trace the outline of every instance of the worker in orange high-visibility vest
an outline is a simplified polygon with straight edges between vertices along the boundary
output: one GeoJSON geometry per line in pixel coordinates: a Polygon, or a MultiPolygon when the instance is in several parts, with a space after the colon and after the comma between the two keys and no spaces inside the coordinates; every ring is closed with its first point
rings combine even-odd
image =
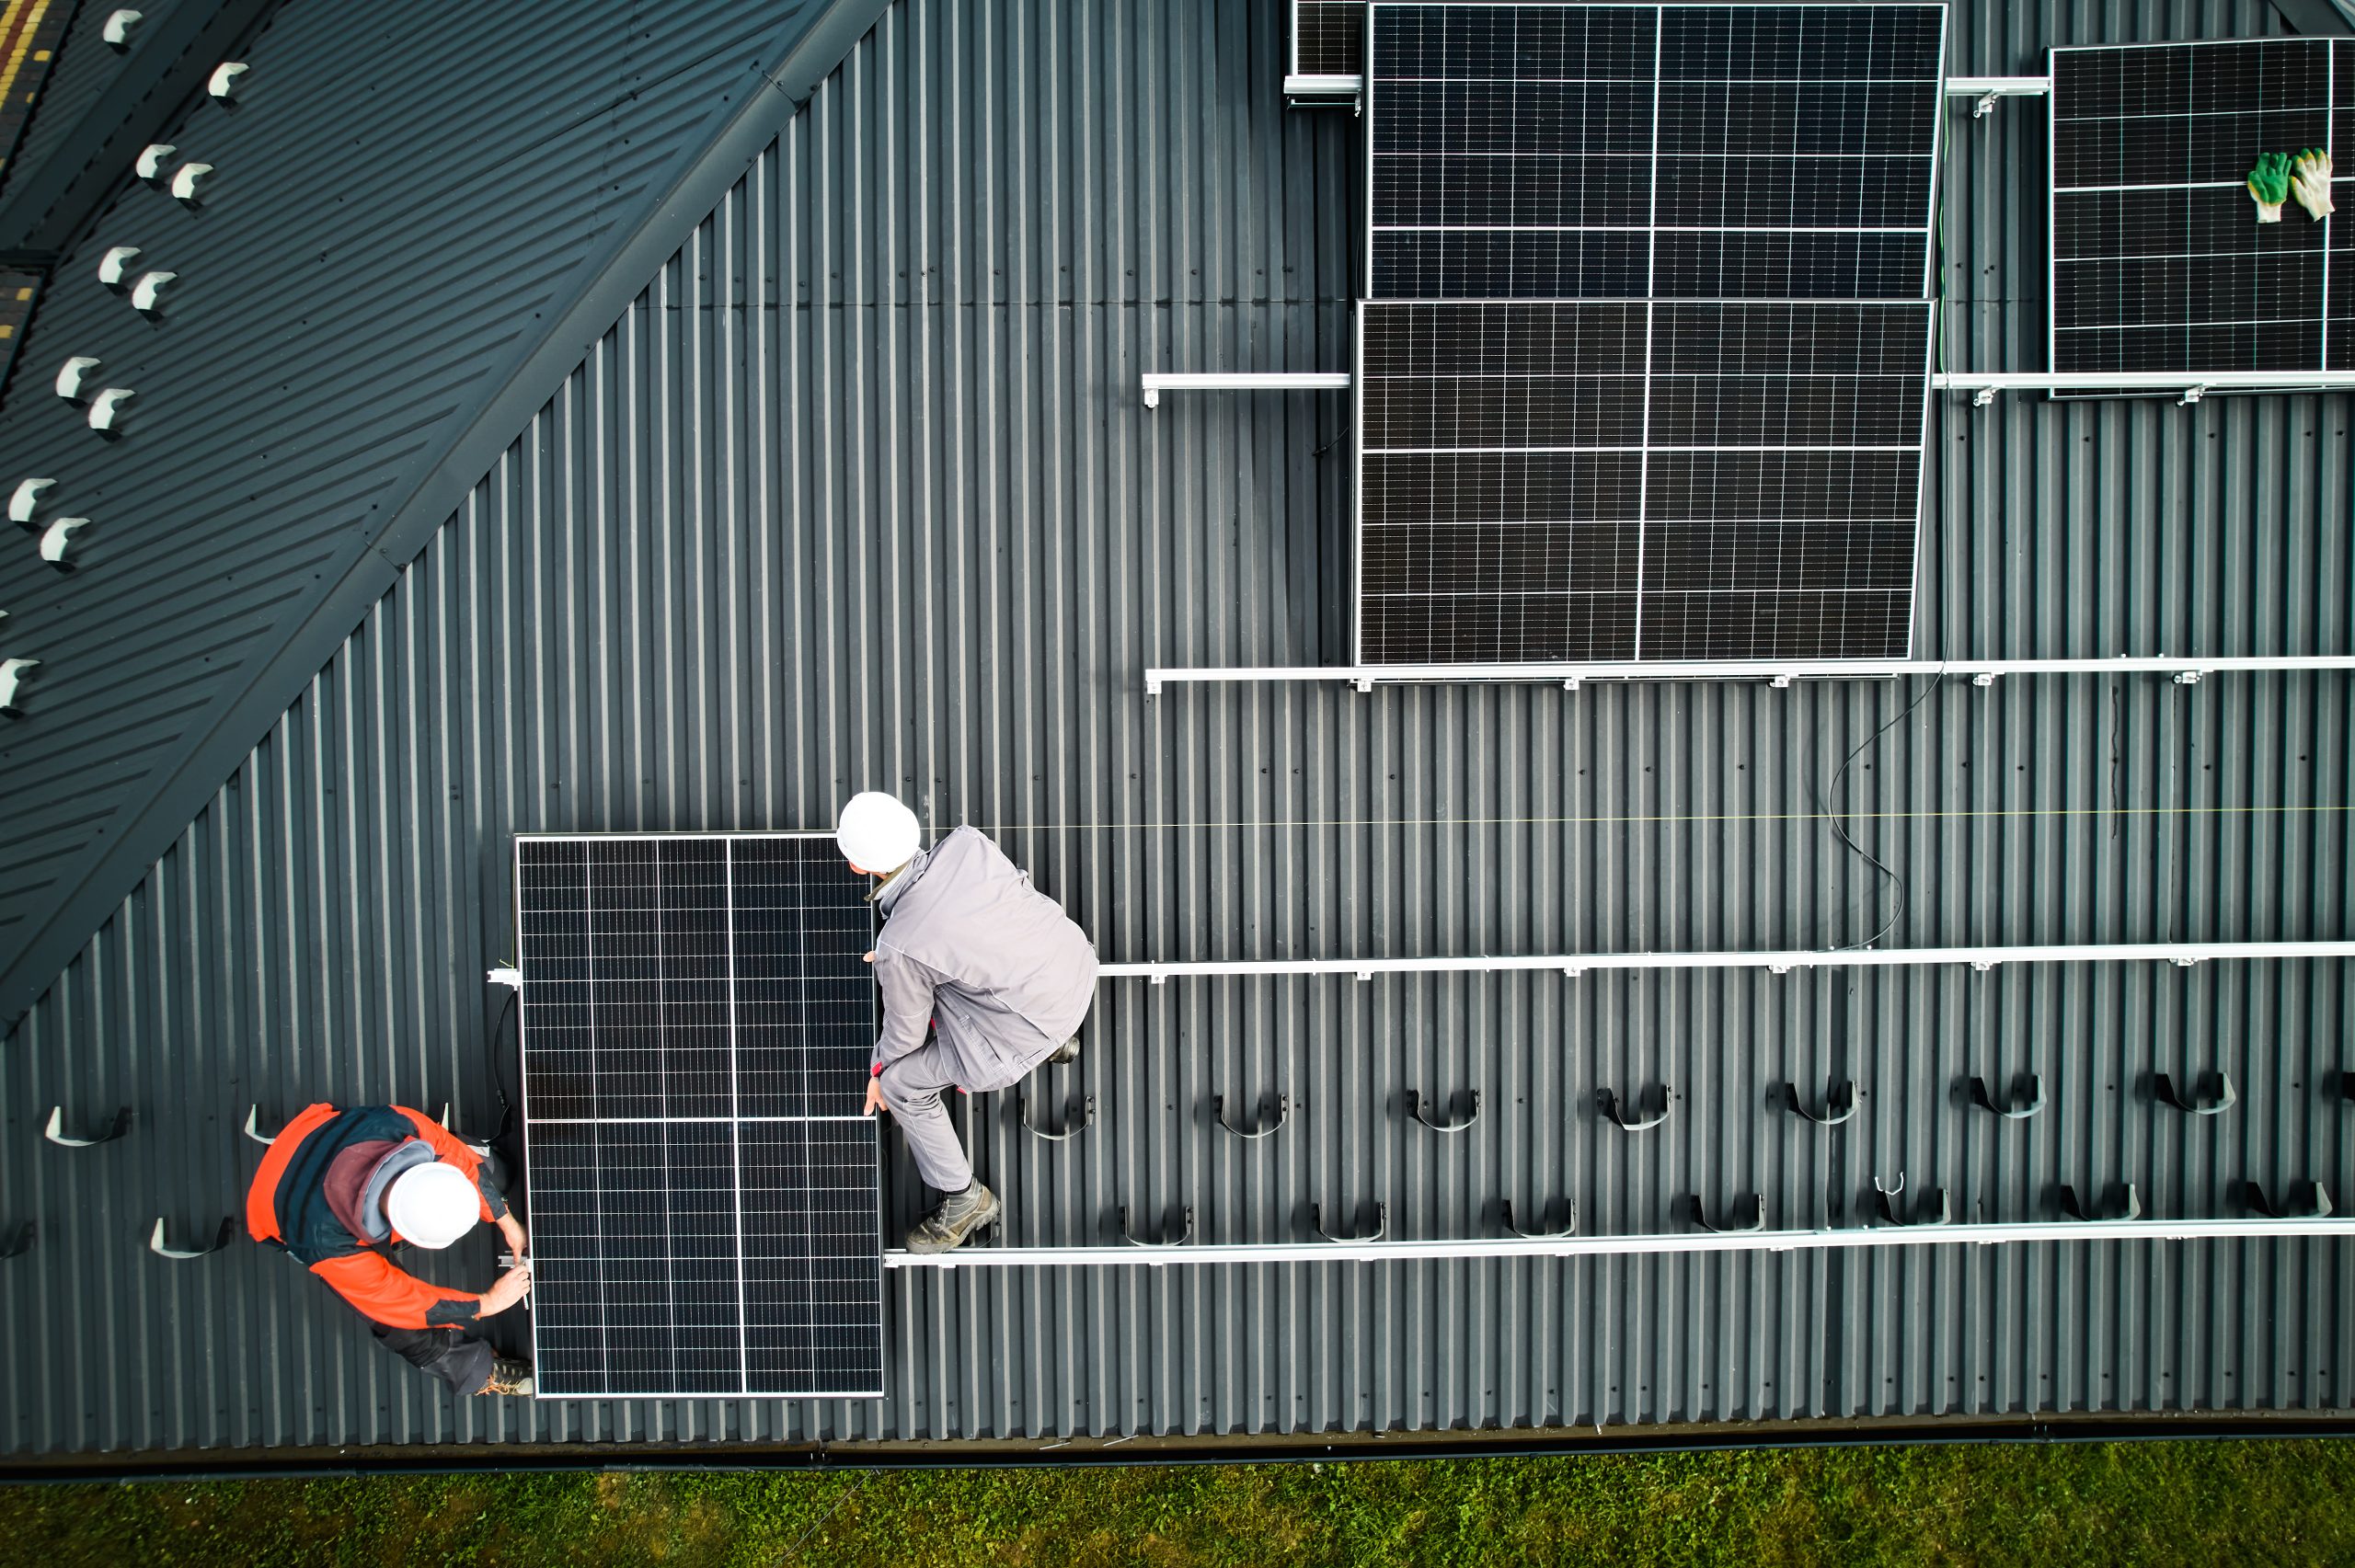
{"type": "Polygon", "coordinates": [[[484,1220],[498,1225],[517,1260],[524,1259],[528,1237],[473,1150],[419,1111],[401,1106],[338,1107],[323,1103],[307,1107],[274,1139],[248,1192],[247,1225],[254,1239],[291,1253],[372,1323],[377,1341],[462,1394],[530,1394],[532,1383],[528,1363],[498,1355],[483,1333],[484,1321],[523,1301],[531,1286],[528,1263],[520,1262],[480,1294],[436,1285],[408,1274],[392,1257],[403,1243],[436,1251],[450,1246],[484,1220]]]}

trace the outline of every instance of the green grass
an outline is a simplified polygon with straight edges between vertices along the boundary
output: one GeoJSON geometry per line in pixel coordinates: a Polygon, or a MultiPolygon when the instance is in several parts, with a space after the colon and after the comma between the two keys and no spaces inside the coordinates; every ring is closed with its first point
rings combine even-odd
{"type": "Polygon", "coordinates": [[[1716,1563],[2327,1563],[2355,1562],[2355,1441],[2184,1442],[2113,1445],[1851,1448],[1686,1455],[1306,1465],[754,1474],[710,1472],[0,1488],[0,1560],[61,1568],[72,1564],[1227,1564],[1619,1562],[1716,1563]]]}

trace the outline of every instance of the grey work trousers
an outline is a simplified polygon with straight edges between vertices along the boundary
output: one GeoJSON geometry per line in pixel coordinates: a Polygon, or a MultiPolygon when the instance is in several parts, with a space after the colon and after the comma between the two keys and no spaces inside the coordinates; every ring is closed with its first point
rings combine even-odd
{"type": "Polygon", "coordinates": [[[887,1064],[879,1080],[882,1096],[900,1127],[920,1175],[927,1185],[945,1193],[961,1192],[974,1180],[971,1162],[953,1128],[942,1095],[956,1088],[954,1059],[935,1036],[916,1049],[887,1064]]]}

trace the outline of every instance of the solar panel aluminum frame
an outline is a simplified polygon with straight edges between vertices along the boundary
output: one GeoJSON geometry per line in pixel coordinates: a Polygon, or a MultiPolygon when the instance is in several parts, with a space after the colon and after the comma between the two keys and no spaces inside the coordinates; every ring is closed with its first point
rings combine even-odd
{"type": "MultiPolygon", "coordinates": [[[[2154,40],[2151,42],[2050,45],[2046,53],[2047,174],[2047,357],[2050,369],[2061,372],[2058,207],[2061,197],[2059,151],[2061,57],[2067,54],[2134,52],[2169,49],[2208,48],[2231,44],[2310,44],[2325,51],[2324,149],[2334,164],[2333,189],[2345,182],[2336,170],[2336,87],[2341,50],[2355,50],[2355,40],[2287,34],[2250,38],[2154,40]]],[[[2279,383],[2201,386],[2193,401],[2211,395],[2327,390],[2331,384],[2312,379],[2318,374],[2329,374],[2329,297],[2335,233],[2332,215],[2320,219],[2321,291],[2315,365],[2303,370],[2282,370],[2279,383]]],[[[2176,388],[2051,388],[2045,394],[2049,400],[2182,396],[2176,388]]],[[[2189,189],[2178,186],[2153,185],[2150,189],[2189,189]]]]}
{"type": "MultiPolygon", "coordinates": [[[[1364,293],[1355,315],[1352,378],[1351,602],[1350,665],[1365,669],[1364,529],[1366,305],[1469,303],[1375,298],[1375,204],[1373,199],[1379,114],[1375,59],[1380,12],[1399,7],[1461,6],[1486,7],[1518,0],[1368,0],[1362,40],[1363,179],[1367,197],[1364,223],[1364,293]]],[[[1778,301],[1767,299],[1674,299],[1673,303],[1727,305],[1798,303],[1910,304],[1927,303],[1921,408],[1914,491],[1913,570],[1906,590],[1906,633],[1902,658],[1911,660],[1918,636],[1917,618],[1924,524],[1923,499],[1927,485],[1930,401],[1940,322],[1935,287],[1938,258],[1935,243],[1948,104],[1945,89],[1950,17],[1940,6],[1936,79],[1938,85],[1926,170],[1921,299],[1778,301]]],[[[1670,9],[1760,10],[1786,8],[1763,0],[1619,0],[1613,8],[1648,9],[1662,15],[1670,9]]],[[[1580,300],[1581,303],[1639,303],[1647,305],[1645,485],[1648,488],[1651,312],[1661,301],[1652,294],[1641,301],[1580,300]]],[[[1545,663],[1466,662],[1446,666],[1468,681],[1490,679],[1484,671],[1514,669],[1522,681],[1545,663]]],[[[1919,8],[1922,0],[1832,0],[1821,8],[1919,8]]],[[[1640,567],[1647,498],[1639,498],[1637,647],[1633,651],[1640,657],[1640,567]]],[[[1656,25],[1654,72],[1654,158],[1657,162],[1659,59],[1665,29],[1656,25]]],[[[1631,672],[1692,662],[1635,658],[1612,663],[1631,672]]],[[[1651,187],[1652,218],[1647,232],[1657,234],[1657,177],[1651,187]]],[[[1499,304],[1564,302],[1485,299],[1477,303],[1499,304]]],[[[1770,654],[1752,660],[1726,660],[1767,665],[1779,661],[1770,654]]],[[[1656,258],[1647,262],[1648,284],[1656,258]]],[[[1565,670],[1579,661],[1563,661],[1565,670]]]]}
{"type": "MultiPolygon", "coordinates": [[[[524,962],[523,846],[534,842],[614,842],[628,841],[832,841],[834,835],[827,830],[514,833],[510,855],[515,891],[515,948],[519,967],[524,962]]],[[[748,1349],[741,1351],[744,1386],[741,1389],[561,1392],[535,1384],[534,1399],[551,1402],[629,1400],[873,1400],[887,1397],[879,1376],[875,1388],[771,1390],[752,1387],[748,1349]]],[[[533,1164],[528,1009],[522,1005],[519,987],[518,1024],[519,1116],[523,1128],[525,1191],[530,1194],[533,1164]]],[[[741,1131],[745,1117],[729,1117],[736,1182],[738,1313],[740,1345],[747,1339],[741,1131]]],[[[881,1311],[883,1267],[879,1242],[883,1230],[879,1150],[874,1219],[879,1243],[874,1266],[875,1299],[881,1311]]],[[[541,1361],[541,1316],[533,1314],[532,1351],[535,1366],[541,1361]]],[[[731,1081],[735,1073],[734,974],[731,956],[731,1081]]],[[[806,1121],[814,1118],[764,1117],[756,1120],[806,1121]]]]}

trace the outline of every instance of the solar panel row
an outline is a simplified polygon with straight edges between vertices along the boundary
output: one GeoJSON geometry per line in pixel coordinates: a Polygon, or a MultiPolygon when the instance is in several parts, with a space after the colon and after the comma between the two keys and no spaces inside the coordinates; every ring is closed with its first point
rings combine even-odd
{"type": "Polygon", "coordinates": [[[875,1124],[856,1115],[873,1036],[873,992],[863,960],[873,929],[861,886],[823,835],[520,837],[516,842],[526,1159],[534,1262],[534,1323],[540,1393],[550,1398],[689,1394],[861,1395],[880,1393],[879,1162],[875,1124]]]}
{"type": "Polygon", "coordinates": [[[1369,301],[1361,306],[1359,659],[1372,664],[1473,664],[1901,656],[1908,647],[1929,329],[1926,284],[1944,22],[1936,6],[1697,6],[1375,4],[1371,18],[1369,301]]]}
{"type": "Polygon", "coordinates": [[[2341,263],[2340,225],[2289,206],[2280,223],[2260,223],[2244,182],[2260,154],[2347,145],[2348,105],[2355,99],[2355,47],[2324,39],[2286,38],[2164,45],[2056,48],[2052,52],[2051,364],[2060,372],[2303,371],[2355,368],[2355,265],[2341,263]]]}

